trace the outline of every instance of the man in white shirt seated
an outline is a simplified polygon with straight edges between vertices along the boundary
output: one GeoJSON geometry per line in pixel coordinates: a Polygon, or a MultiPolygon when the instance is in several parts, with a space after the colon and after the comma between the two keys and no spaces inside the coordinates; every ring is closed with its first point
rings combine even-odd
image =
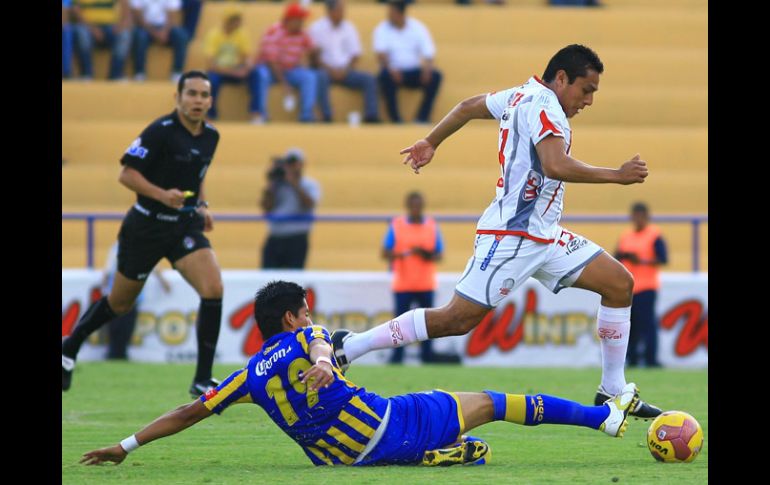
{"type": "Polygon", "coordinates": [[[350,21],[344,19],[344,10],[345,6],[343,0],[325,0],[327,15],[313,23],[310,27],[308,33],[319,51],[318,62],[319,103],[323,113],[332,113],[327,89],[331,82],[348,88],[362,91],[364,102],[364,122],[375,123],[379,122],[379,111],[376,80],[372,74],[354,69],[362,51],[361,45],[357,29],[350,21]]]}
{"type": "Polygon", "coordinates": [[[396,94],[399,87],[424,89],[423,98],[415,119],[419,123],[429,123],[433,104],[441,82],[442,74],[432,67],[436,49],[427,27],[415,18],[406,16],[406,2],[402,0],[391,0],[388,7],[388,19],[377,26],[373,35],[373,45],[381,67],[381,71],[378,78],[389,116],[393,122],[401,123],[402,119],[398,110],[396,94]]]}

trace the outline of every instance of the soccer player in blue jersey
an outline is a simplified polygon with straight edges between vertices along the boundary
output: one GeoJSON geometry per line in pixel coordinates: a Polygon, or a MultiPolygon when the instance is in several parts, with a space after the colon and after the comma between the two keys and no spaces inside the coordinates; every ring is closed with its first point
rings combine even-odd
{"type": "Polygon", "coordinates": [[[596,429],[621,438],[627,426],[627,413],[638,400],[638,392],[633,382],[624,387],[622,392],[599,406],[584,406],[576,402],[542,394],[528,395],[508,394],[492,391],[466,393],[437,390],[385,398],[357,386],[345,378],[333,355],[330,337],[326,329],[312,324],[303,288],[292,282],[276,281],[268,284],[257,293],[255,301],[255,318],[265,341],[260,351],[250,359],[245,367],[234,372],[218,386],[195,400],[163,415],[135,434],[113,446],[88,452],[83,455],[81,463],[92,465],[108,462],[121,463],[131,451],[154,440],[174,434],[234,404],[251,403],[259,405],[278,426],[296,442],[315,465],[384,465],[389,464],[443,466],[457,464],[485,464],[491,456],[487,442],[463,433],[493,421],[505,421],[525,425],[552,424],[571,424],[596,429]]]}

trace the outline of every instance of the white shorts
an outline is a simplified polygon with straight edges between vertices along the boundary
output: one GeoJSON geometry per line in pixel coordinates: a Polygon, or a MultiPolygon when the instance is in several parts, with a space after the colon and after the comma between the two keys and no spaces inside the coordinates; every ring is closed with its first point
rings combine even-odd
{"type": "Polygon", "coordinates": [[[509,294],[526,281],[530,276],[536,279],[554,293],[572,285],[579,277],[584,267],[604,251],[601,247],[588,239],[559,227],[556,233],[560,235],[554,242],[549,244],[539,243],[519,236],[477,235],[475,245],[474,256],[470,258],[463,275],[457,284],[455,290],[458,295],[485,307],[494,308],[509,294]]]}

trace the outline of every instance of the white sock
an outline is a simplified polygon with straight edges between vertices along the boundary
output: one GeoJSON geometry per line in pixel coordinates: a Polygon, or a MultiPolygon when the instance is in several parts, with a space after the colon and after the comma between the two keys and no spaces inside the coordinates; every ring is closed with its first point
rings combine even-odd
{"type": "Polygon", "coordinates": [[[631,307],[614,308],[606,307],[602,305],[598,311],[597,320],[597,329],[601,344],[602,362],[602,377],[601,384],[605,391],[612,395],[619,393],[626,384],[624,369],[627,348],[629,339],[631,307]]]}
{"type": "Polygon", "coordinates": [[[345,341],[344,348],[348,361],[351,362],[369,351],[388,348],[396,348],[413,342],[427,340],[428,336],[424,308],[411,310],[387,322],[381,324],[365,332],[351,336],[345,341]]]}

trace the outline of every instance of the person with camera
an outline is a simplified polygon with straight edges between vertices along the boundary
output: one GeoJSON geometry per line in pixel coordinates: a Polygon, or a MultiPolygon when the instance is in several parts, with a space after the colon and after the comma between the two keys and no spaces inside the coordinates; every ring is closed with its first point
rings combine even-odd
{"type": "Polygon", "coordinates": [[[313,212],[320,198],[321,192],[318,182],[302,175],[305,157],[301,149],[292,147],[283,157],[276,157],[267,175],[269,185],[264,189],[260,203],[267,216],[269,225],[269,235],[263,248],[262,257],[262,269],[304,269],[309,244],[308,238],[312,223],[313,212]]]}

